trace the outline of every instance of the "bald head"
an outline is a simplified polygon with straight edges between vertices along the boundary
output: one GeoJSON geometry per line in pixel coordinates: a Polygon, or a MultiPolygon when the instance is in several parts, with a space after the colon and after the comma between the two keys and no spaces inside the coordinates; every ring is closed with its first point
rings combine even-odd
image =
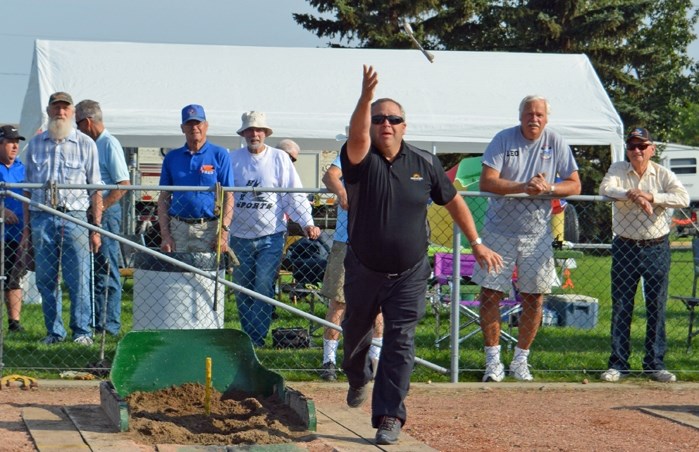
{"type": "Polygon", "coordinates": [[[300,148],[297,143],[290,139],[283,139],[278,143],[277,148],[281,149],[287,153],[293,162],[297,161],[300,150],[300,148]]]}

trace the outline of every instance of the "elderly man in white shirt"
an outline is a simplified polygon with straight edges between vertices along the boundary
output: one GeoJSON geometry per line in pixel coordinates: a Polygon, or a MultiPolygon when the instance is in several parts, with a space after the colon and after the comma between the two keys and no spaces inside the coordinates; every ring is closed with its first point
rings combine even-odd
{"type": "Polygon", "coordinates": [[[631,130],[626,141],[627,161],[612,163],[600,185],[599,194],[616,200],[613,204],[613,231],[615,235],[612,245],[611,290],[612,301],[611,352],[608,370],[601,374],[602,381],[616,382],[628,375],[630,371],[629,360],[631,349],[630,333],[635,295],[639,281],[642,277],[647,321],[643,370],[652,379],[663,382],[676,382],[676,376],[665,369],[664,356],[666,349],[665,318],[670,260],[668,208],[681,208],[689,205],[689,194],[673,172],[652,161],[651,157],[655,154],[655,146],[647,129],[638,127],[631,130]]]}

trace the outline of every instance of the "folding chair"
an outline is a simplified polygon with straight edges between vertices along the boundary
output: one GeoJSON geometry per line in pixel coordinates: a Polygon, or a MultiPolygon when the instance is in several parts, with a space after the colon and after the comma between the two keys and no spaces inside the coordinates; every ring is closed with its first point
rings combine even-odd
{"type": "MultiPolygon", "coordinates": [[[[451,300],[451,294],[453,290],[453,255],[449,253],[435,253],[434,260],[433,277],[430,282],[428,293],[435,317],[435,327],[436,335],[435,346],[439,347],[441,343],[450,337],[450,333],[440,336],[439,328],[441,311],[449,307],[451,300]],[[445,294],[442,288],[448,288],[445,294]]],[[[475,257],[471,254],[460,254],[460,282],[465,293],[472,299],[460,300],[459,305],[459,311],[465,318],[465,322],[460,322],[460,331],[465,332],[467,328],[471,330],[459,337],[459,344],[481,331],[480,322],[480,317],[477,311],[480,307],[480,303],[476,298],[480,287],[469,283],[476,264],[475,257]]],[[[520,303],[517,299],[515,291],[515,297],[511,299],[502,299],[501,304],[501,317],[508,319],[513,315],[521,310],[520,303]]],[[[508,344],[512,345],[517,343],[517,339],[509,333],[501,331],[501,339],[508,344]]]]}
{"type": "Polygon", "coordinates": [[[697,298],[697,282],[699,278],[699,237],[693,237],[692,242],[693,261],[694,267],[694,273],[692,289],[692,296],[673,296],[670,298],[681,300],[685,305],[689,313],[688,331],[687,340],[687,353],[691,350],[692,341],[693,337],[699,335],[699,330],[694,331],[694,327],[696,316],[695,308],[699,305],[699,298],[697,298]]]}
{"type": "MultiPolygon", "coordinates": [[[[306,300],[309,304],[310,312],[314,314],[316,301],[325,301],[320,292],[332,241],[331,235],[324,230],[316,241],[303,237],[290,245],[285,256],[292,275],[292,282],[283,287],[289,294],[290,299],[295,303],[301,299],[306,300]]],[[[310,323],[309,332],[313,332],[313,322],[310,323]]]]}

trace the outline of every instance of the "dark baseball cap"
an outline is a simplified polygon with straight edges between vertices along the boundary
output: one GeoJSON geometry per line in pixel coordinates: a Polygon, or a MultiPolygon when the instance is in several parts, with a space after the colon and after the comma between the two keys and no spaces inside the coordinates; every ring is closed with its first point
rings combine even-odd
{"type": "Polygon", "coordinates": [[[631,130],[626,139],[626,143],[633,139],[637,139],[641,140],[645,142],[652,142],[651,136],[648,130],[644,128],[636,127],[631,130]]]}
{"type": "Polygon", "coordinates": [[[48,104],[51,105],[54,103],[59,102],[65,102],[71,105],[73,104],[73,100],[70,94],[69,94],[65,92],[58,92],[54,93],[50,96],[48,104]]]}
{"type": "Polygon", "coordinates": [[[25,140],[25,137],[21,136],[17,128],[11,125],[4,125],[0,127],[0,139],[14,139],[25,140]]]}

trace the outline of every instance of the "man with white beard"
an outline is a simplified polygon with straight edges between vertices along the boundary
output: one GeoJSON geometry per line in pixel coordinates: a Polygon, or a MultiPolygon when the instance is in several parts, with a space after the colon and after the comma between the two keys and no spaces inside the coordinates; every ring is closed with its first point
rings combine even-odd
{"type": "MultiPolygon", "coordinates": [[[[41,342],[47,345],[63,342],[67,335],[62,318],[62,300],[59,276],[59,266],[70,295],[70,328],[73,334],[72,339],[76,344],[88,346],[93,344],[91,327],[92,307],[90,296],[90,252],[97,252],[101,244],[100,235],[59,216],[25,205],[24,210],[24,228],[22,240],[25,247],[31,237],[34,248],[37,287],[42,297],[42,307],[47,335],[41,342]]],[[[73,122],[75,112],[72,97],[66,92],[56,92],[50,96],[46,112],[49,118],[48,130],[35,136],[29,141],[24,159],[27,183],[86,184],[101,184],[97,147],[92,139],[75,128],[73,122]]],[[[37,202],[48,206],[78,220],[87,221],[87,210],[91,210],[92,223],[101,228],[102,209],[102,191],[75,188],[53,190],[49,188],[27,189],[24,194],[37,202]]]]}

